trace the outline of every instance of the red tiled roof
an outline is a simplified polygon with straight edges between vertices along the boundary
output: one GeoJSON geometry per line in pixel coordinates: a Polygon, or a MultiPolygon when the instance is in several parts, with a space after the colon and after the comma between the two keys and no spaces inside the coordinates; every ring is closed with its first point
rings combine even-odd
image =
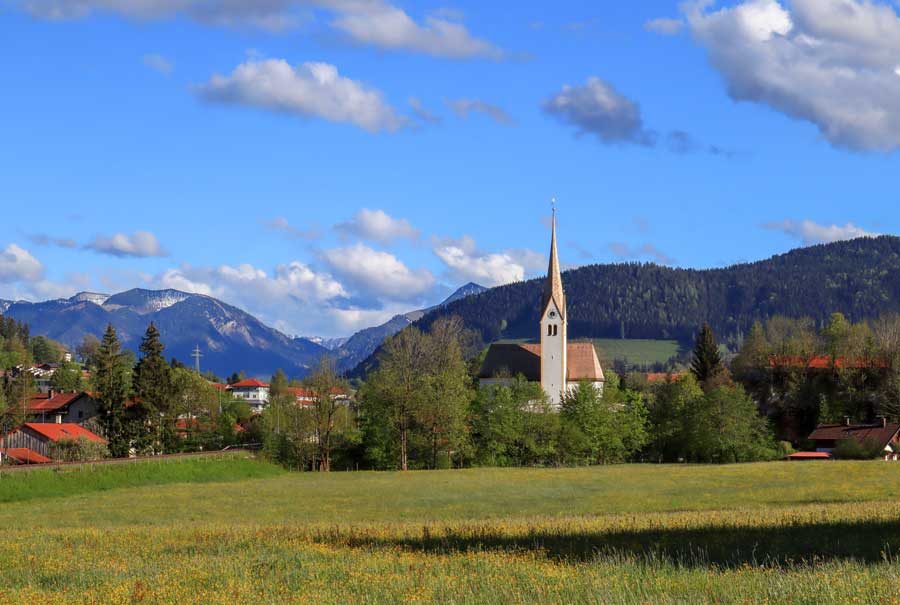
{"type": "Polygon", "coordinates": [[[676,381],[686,375],[683,373],[648,373],[644,375],[646,379],[649,383],[658,383],[663,382],[676,381]]]}
{"type": "Polygon", "coordinates": [[[25,423],[25,427],[54,442],[63,439],[67,439],[76,440],[82,437],[91,441],[102,443],[106,443],[106,440],[81,426],[77,424],[67,423],[60,424],[54,423],[25,423]]]}
{"type": "Polygon", "coordinates": [[[900,424],[892,423],[881,424],[880,423],[862,425],[821,424],[809,435],[809,439],[815,441],[839,441],[853,438],[861,443],[871,440],[875,441],[883,448],[890,443],[900,430],[900,424]]]}
{"type": "Polygon", "coordinates": [[[262,382],[255,379],[247,379],[231,385],[232,388],[262,388],[260,387],[268,388],[270,385],[267,383],[262,382]]]}
{"type": "Polygon", "coordinates": [[[837,369],[858,369],[873,368],[884,369],[890,366],[885,360],[879,359],[849,359],[841,357],[835,358],[826,355],[810,357],[794,356],[782,356],[774,355],[769,357],[770,367],[789,367],[813,369],[829,369],[833,367],[837,369]]]}
{"type": "Polygon", "coordinates": [[[211,383],[212,387],[218,390],[227,390],[230,386],[230,385],[218,383],[211,383]]]}
{"type": "Polygon", "coordinates": [[[6,449],[0,449],[0,454],[3,454],[7,456],[20,464],[44,464],[52,462],[52,460],[36,452],[27,448],[8,448],[6,449]]]}
{"type": "Polygon", "coordinates": [[[28,403],[28,410],[33,413],[50,412],[63,408],[79,398],[86,393],[58,393],[52,397],[48,394],[41,394],[33,396],[28,403]]]}
{"type": "Polygon", "coordinates": [[[827,459],[832,459],[832,454],[825,452],[797,452],[788,456],[788,458],[792,460],[804,460],[827,459]]]}

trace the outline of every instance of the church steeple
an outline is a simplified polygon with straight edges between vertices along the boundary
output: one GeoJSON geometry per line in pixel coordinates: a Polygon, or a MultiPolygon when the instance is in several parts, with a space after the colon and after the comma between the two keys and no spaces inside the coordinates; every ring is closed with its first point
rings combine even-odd
{"type": "Polygon", "coordinates": [[[542,305],[542,312],[546,312],[548,304],[552,300],[555,304],[562,318],[566,318],[566,305],[557,250],[556,231],[556,210],[554,204],[552,218],[552,229],[550,258],[542,305]]]}

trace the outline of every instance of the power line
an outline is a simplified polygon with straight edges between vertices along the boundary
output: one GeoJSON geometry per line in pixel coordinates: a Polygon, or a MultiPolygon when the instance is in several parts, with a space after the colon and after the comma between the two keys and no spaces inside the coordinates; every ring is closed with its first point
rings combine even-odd
{"type": "Polygon", "coordinates": [[[200,371],[200,360],[203,355],[200,351],[199,345],[196,345],[191,356],[194,358],[195,364],[195,370],[199,375],[200,371]]]}

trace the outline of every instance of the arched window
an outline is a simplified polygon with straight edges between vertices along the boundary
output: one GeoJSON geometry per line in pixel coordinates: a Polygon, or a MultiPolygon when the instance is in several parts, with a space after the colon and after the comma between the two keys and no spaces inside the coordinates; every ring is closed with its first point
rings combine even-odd
{"type": "Polygon", "coordinates": [[[553,336],[556,336],[558,333],[558,327],[555,323],[553,326],[553,336]]]}
{"type": "Polygon", "coordinates": [[[548,325],[548,336],[552,336],[553,334],[553,325],[549,324],[548,325]]]}

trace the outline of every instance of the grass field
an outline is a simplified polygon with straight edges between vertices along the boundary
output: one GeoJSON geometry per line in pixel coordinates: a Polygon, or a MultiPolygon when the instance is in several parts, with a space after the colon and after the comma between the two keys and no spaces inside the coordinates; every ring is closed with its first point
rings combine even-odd
{"type": "Polygon", "coordinates": [[[594,343],[602,362],[608,364],[614,360],[620,360],[632,365],[644,366],[659,363],[666,363],[671,358],[679,354],[681,348],[678,342],[673,340],[610,339],[594,339],[594,343]]]}
{"type": "Polygon", "coordinates": [[[29,499],[0,505],[0,603],[769,603],[900,603],[900,566],[893,557],[900,552],[900,466],[880,462],[778,463],[725,466],[623,466],[581,469],[493,469],[400,473],[285,474],[262,463],[243,461],[239,464],[259,464],[261,476],[214,483],[171,483],[29,499]]]}

